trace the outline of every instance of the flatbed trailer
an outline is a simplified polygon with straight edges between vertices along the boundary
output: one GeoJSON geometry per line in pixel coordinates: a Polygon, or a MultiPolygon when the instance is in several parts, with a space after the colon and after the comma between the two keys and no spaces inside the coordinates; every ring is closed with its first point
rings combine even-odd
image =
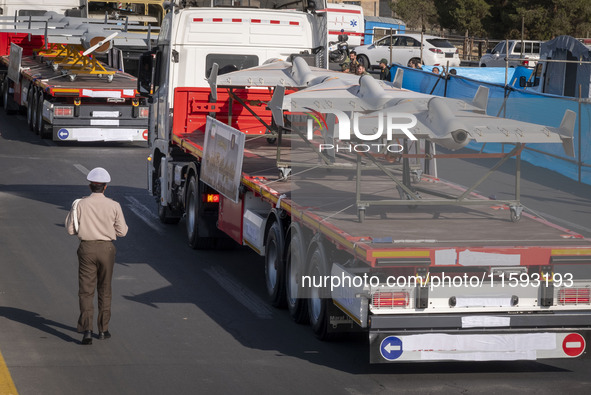
{"type": "Polygon", "coordinates": [[[55,141],[147,141],[148,119],[149,114],[145,99],[141,98],[136,91],[137,79],[129,74],[112,69],[98,62],[99,70],[104,70],[104,75],[87,73],[69,74],[51,64],[53,57],[40,54],[21,57],[21,61],[12,66],[14,71],[10,78],[11,55],[0,57],[0,71],[4,76],[2,87],[2,98],[5,110],[10,113],[26,109],[27,121],[30,129],[45,138],[51,138],[55,141]]]}
{"type": "MultiPolygon", "coordinates": [[[[529,360],[585,356],[591,321],[591,240],[523,211],[517,219],[505,203],[483,197],[471,190],[425,174],[414,179],[413,185],[427,205],[404,200],[404,195],[381,169],[372,166],[369,156],[349,154],[351,166],[338,168],[323,165],[314,152],[296,143],[297,137],[280,136],[277,147],[255,131],[251,120],[258,119],[265,130],[270,111],[263,108],[251,113],[240,107],[239,116],[230,112],[237,101],[218,94],[218,102],[207,104],[203,88],[176,88],[173,128],[167,153],[155,148],[149,160],[149,188],[158,201],[161,221],[178,223],[184,213],[190,245],[194,248],[212,248],[228,237],[264,256],[267,291],[273,306],[287,307],[294,322],[309,322],[318,338],[329,339],[339,332],[366,331],[369,336],[371,362],[478,360],[529,360]],[[238,200],[234,201],[201,181],[206,131],[203,114],[207,112],[234,126],[247,127],[238,200]],[[290,177],[278,170],[278,152],[292,163],[290,177]],[[368,202],[360,217],[358,202],[368,202]],[[169,202],[163,200],[163,188],[171,195],[169,202]],[[449,204],[441,201],[441,196],[452,197],[449,204]],[[457,195],[470,199],[454,199],[457,195]]],[[[249,100],[245,95],[263,90],[235,92],[246,105],[265,99],[249,100]]],[[[405,169],[395,162],[390,167],[390,173],[403,178],[405,169]]],[[[498,159],[505,160],[519,154],[514,151],[498,159]]]]}

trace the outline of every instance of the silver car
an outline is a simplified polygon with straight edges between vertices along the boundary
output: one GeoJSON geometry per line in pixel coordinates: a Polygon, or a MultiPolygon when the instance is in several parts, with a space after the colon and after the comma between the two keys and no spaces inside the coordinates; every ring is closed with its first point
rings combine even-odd
{"type": "Polygon", "coordinates": [[[479,64],[482,67],[505,67],[506,63],[505,58],[508,57],[508,67],[515,67],[520,66],[535,67],[540,56],[540,51],[541,41],[524,40],[522,45],[522,40],[510,40],[499,42],[492,51],[488,52],[481,57],[479,64]],[[507,53],[510,55],[507,57],[507,53]]]}
{"type": "MultiPolygon", "coordinates": [[[[384,37],[370,45],[359,46],[355,48],[359,62],[364,64],[366,68],[377,67],[380,60],[384,58],[389,60],[391,55],[392,63],[397,63],[405,66],[410,65],[411,61],[421,61],[421,34],[398,34],[384,37]]],[[[460,66],[460,59],[458,55],[458,50],[447,39],[435,36],[423,35],[422,64],[429,65],[437,65],[446,66],[449,61],[449,66],[456,67],[460,66]]]]}

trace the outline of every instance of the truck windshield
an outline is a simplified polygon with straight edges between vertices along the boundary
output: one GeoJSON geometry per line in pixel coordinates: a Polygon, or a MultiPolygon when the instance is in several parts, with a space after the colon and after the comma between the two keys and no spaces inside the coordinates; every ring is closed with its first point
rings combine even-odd
{"type": "Polygon", "coordinates": [[[314,4],[313,8],[317,10],[324,9],[326,4],[326,0],[244,0],[187,0],[187,6],[202,7],[243,7],[250,8],[273,9],[285,9],[301,11],[306,11],[307,8],[311,8],[313,3],[314,4]]]}

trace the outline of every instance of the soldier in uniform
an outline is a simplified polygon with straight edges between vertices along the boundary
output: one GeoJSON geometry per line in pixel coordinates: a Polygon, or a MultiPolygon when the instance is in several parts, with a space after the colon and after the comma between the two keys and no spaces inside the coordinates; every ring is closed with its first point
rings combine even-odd
{"type": "Polygon", "coordinates": [[[349,58],[345,60],[345,62],[341,65],[343,73],[344,72],[346,72],[356,74],[357,68],[359,66],[359,62],[357,59],[356,52],[352,50],[349,54],[349,58]]]}
{"type": "Polygon", "coordinates": [[[388,63],[387,59],[383,58],[379,61],[380,73],[380,80],[391,81],[391,77],[390,68],[388,67],[388,63]]]}

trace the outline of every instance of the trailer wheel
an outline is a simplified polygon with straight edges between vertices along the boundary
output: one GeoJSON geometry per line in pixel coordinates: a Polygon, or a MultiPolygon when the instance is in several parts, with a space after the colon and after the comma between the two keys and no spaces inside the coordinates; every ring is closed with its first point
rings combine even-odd
{"type": "Polygon", "coordinates": [[[215,247],[215,238],[209,237],[203,237],[199,235],[199,222],[202,216],[201,193],[200,195],[198,180],[196,177],[191,177],[188,189],[186,202],[186,226],[189,246],[194,249],[211,249],[215,247]]]}
{"type": "Polygon", "coordinates": [[[6,76],[5,78],[2,87],[3,106],[6,114],[13,114],[16,112],[13,108],[12,102],[13,102],[12,98],[10,96],[10,81],[6,76]]]}
{"type": "Polygon", "coordinates": [[[272,305],[279,308],[285,307],[285,276],[284,272],[285,268],[283,259],[284,247],[284,238],[282,234],[281,228],[278,222],[274,222],[268,232],[265,248],[265,275],[267,291],[272,305]]]}
{"type": "Polygon", "coordinates": [[[289,238],[286,240],[287,244],[285,260],[286,290],[287,306],[291,317],[297,324],[304,324],[308,322],[308,317],[307,304],[301,284],[301,279],[304,272],[305,264],[305,242],[304,235],[300,226],[296,223],[292,223],[290,226],[289,238]]]}
{"type": "Polygon", "coordinates": [[[322,279],[326,279],[329,274],[328,266],[324,248],[321,243],[315,243],[309,259],[309,269],[307,273],[312,279],[312,285],[309,290],[308,307],[308,314],[311,326],[316,337],[321,340],[330,340],[334,335],[328,332],[329,318],[328,309],[331,302],[330,294],[327,286],[314,286],[314,280],[319,281],[322,279]]]}
{"type": "Polygon", "coordinates": [[[33,124],[34,115],[33,117],[34,106],[34,89],[33,87],[29,87],[27,98],[27,122],[29,127],[31,131],[34,131],[33,124]]]}
{"type": "Polygon", "coordinates": [[[9,80],[6,76],[2,84],[2,102],[5,112],[7,112],[8,108],[8,88],[9,80]]]}
{"type": "Polygon", "coordinates": [[[36,101],[35,124],[35,132],[41,136],[43,139],[43,109],[44,97],[43,93],[40,89],[36,95],[37,100],[36,101]]]}

